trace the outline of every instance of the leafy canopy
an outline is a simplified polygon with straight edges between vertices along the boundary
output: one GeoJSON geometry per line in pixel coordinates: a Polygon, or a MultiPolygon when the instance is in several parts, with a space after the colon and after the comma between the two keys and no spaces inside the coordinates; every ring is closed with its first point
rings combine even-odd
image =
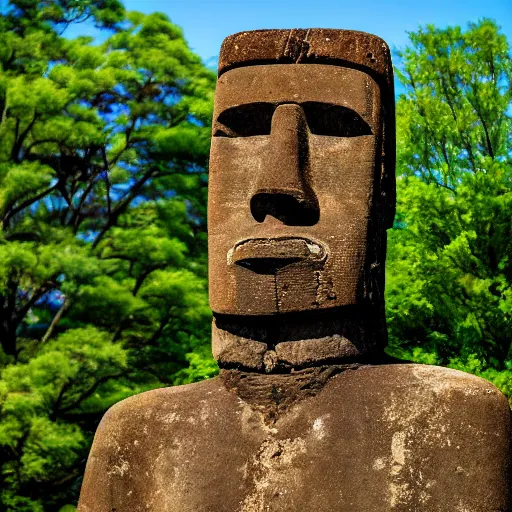
{"type": "Polygon", "coordinates": [[[76,500],[92,435],[105,409],[122,398],[147,389],[205,378],[217,369],[208,352],[210,315],[206,294],[206,173],[214,76],[189,49],[180,30],[163,14],[126,13],[118,0],[37,2],[10,0],[0,20],[0,373],[0,509],[15,511],[55,510],[76,500]],[[111,34],[100,46],[88,38],[67,39],[61,34],[69,24],[89,20],[111,34]]]}
{"type": "Polygon", "coordinates": [[[397,157],[398,199],[398,216],[389,237],[387,297],[387,310],[391,339],[390,351],[393,355],[426,363],[447,365],[486,377],[512,398],[512,152],[511,87],[512,65],[509,45],[496,24],[489,20],[483,20],[463,30],[459,27],[437,29],[430,25],[410,35],[411,45],[399,54],[398,78],[405,88],[397,103],[398,147],[397,157]]]}

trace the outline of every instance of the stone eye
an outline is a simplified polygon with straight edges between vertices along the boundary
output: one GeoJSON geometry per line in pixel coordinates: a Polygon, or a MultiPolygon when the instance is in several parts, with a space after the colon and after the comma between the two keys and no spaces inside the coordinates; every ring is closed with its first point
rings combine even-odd
{"type": "Polygon", "coordinates": [[[269,135],[271,130],[272,115],[276,107],[274,104],[266,103],[254,103],[232,107],[224,111],[218,116],[216,128],[214,132],[214,136],[219,137],[243,137],[263,135],[269,135]]]}
{"type": "MultiPolygon", "coordinates": [[[[319,135],[339,137],[354,137],[372,134],[372,130],[366,121],[355,111],[347,107],[319,102],[306,102],[300,104],[304,112],[310,132],[315,135],[319,135]]],[[[267,135],[271,134],[272,117],[278,105],[271,103],[258,102],[232,107],[224,111],[218,116],[214,133],[214,137],[246,137],[262,135],[267,135]]]]}
{"type": "Polygon", "coordinates": [[[305,114],[308,126],[312,134],[319,135],[341,137],[355,137],[365,135],[371,135],[372,131],[370,127],[357,112],[349,108],[341,106],[318,102],[307,102],[301,104],[305,114]]]}

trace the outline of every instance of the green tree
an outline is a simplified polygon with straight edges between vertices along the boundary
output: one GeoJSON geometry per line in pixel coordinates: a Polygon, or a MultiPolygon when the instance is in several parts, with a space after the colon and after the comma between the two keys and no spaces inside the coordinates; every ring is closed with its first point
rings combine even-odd
{"type": "Polygon", "coordinates": [[[102,414],[113,403],[129,395],[152,388],[204,378],[217,371],[208,353],[210,316],[206,294],[206,173],[214,76],[189,49],[180,30],[163,14],[126,13],[117,0],[43,2],[22,0],[9,2],[0,21],[0,303],[0,509],[28,511],[56,510],[67,503],[75,503],[92,435],[102,414]],[[110,33],[103,45],[93,44],[92,38],[65,39],[62,33],[69,24],[87,20],[110,33]]]}
{"type": "Polygon", "coordinates": [[[398,78],[405,88],[397,103],[397,140],[398,216],[389,237],[387,299],[387,310],[391,340],[390,353],[399,357],[458,368],[486,377],[512,398],[512,154],[511,87],[512,65],[508,43],[493,21],[483,20],[462,31],[458,26],[441,30],[429,25],[410,35],[411,45],[399,54],[398,78]]]}

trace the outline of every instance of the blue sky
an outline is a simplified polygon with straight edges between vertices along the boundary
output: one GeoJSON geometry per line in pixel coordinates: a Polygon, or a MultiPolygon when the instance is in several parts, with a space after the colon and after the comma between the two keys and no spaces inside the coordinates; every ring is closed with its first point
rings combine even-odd
{"type": "Polygon", "coordinates": [[[229,0],[124,0],[127,9],[148,12],[160,11],[166,13],[172,21],[182,27],[189,45],[210,65],[214,65],[223,38],[232,33],[245,30],[268,28],[340,28],[361,30],[376,34],[385,39],[391,47],[403,47],[407,42],[407,31],[413,31],[421,24],[432,23],[440,27],[451,25],[464,25],[483,17],[494,18],[512,43],[512,0],[429,0],[425,1],[407,0],[229,0]]]}

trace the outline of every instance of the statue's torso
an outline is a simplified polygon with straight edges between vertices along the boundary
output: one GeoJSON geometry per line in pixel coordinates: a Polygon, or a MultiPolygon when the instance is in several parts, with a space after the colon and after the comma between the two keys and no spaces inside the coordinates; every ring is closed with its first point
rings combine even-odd
{"type": "Polygon", "coordinates": [[[81,497],[79,512],[177,512],[350,511],[357,512],[404,511],[505,512],[507,505],[507,462],[510,455],[510,413],[507,402],[497,390],[483,380],[455,371],[419,365],[389,365],[349,370],[333,377],[313,396],[296,402],[271,421],[253,404],[241,399],[218,378],[198,384],[157,390],[134,397],[117,405],[107,414],[98,431],[89,462],[81,497]]]}

